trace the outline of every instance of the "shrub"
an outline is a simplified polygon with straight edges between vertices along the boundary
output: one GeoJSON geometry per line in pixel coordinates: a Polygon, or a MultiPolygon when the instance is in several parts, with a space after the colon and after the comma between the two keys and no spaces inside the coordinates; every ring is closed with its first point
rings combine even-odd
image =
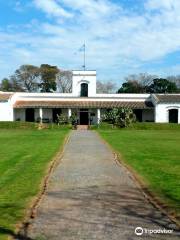
{"type": "Polygon", "coordinates": [[[127,127],[132,123],[136,121],[136,119],[135,115],[132,110],[133,109],[127,108],[114,108],[110,111],[105,113],[106,114],[102,116],[102,121],[108,122],[114,125],[122,128],[127,127]]]}
{"type": "Polygon", "coordinates": [[[61,115],[57,115],[57,121],[58,125],[64,125],[69,123],[69,121],[68,116],[64,114],[59,114],[61,115]]]}

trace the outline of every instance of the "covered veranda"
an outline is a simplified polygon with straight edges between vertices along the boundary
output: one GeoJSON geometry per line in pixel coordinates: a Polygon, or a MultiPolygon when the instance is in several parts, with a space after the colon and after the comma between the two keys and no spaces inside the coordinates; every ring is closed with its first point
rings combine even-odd
{"type": "Polygon", "coordinates": [[[154,109],[151,102],[139,101],[113,101],[107,100],[101,101],[103,100],[95,101],[94,99],[90,100],[85,100],[81,99],[81,100],[72,101],[68,100],[68,101],[63,100],[55,101],[17,101],[14,105],[14,120],[17,121],[41,122],[48,123],[57,122],[57,115],[63,114],[70,118],[74,112],[76,115],[78,120],[78,124],[83,125],[87,125],[98,124],[100,121],[102,113],[103,114],[109,109],[116,108],[125,107],[133,109],[137,117],[138,121],[154,121],[154,109]]]}

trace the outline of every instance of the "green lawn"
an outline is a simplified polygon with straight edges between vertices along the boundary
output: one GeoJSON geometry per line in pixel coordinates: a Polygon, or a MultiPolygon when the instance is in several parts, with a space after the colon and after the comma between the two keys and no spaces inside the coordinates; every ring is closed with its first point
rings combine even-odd
{"type": "Polygon", "coordinates": [[[128,165],[135,170],[135,171],[143,180],[145,184],[149,189],[152,192],[157,196],[171,208],[176,211],[176,213],[180,214],[180,145],[180,126],[176,127],[168,126],[170,127],[155,126],[156,130],[153,130],[151,123],[150,125],[150,129],[148,129],[148,124],[145,124],[145,128],[148,130],[137,130],[137,128],[144,128],[143,124],[142,126],[136,124],[134,128],[121,130],[115,129],[114,130],[105,128],[97,130],[100,134],[116,151],[120,153],[124,162],[128,165]],[[168,130],[157,130],[159,129],[166,129],[168,130]]]}
{"type": "Polygon", "coordinates": [[[48,164],[59,150],[69,130],[65,129],[49,129],[45,130],[29,129],[0,129],[0,239],[6,239],[7,235],[12,233],[15,228],[15,224],[22,220],[25,214],[25,210],[31,202],[33,196],[37,194],[40,188],[40,184],[44,175],[47,171],[48,164]]]}

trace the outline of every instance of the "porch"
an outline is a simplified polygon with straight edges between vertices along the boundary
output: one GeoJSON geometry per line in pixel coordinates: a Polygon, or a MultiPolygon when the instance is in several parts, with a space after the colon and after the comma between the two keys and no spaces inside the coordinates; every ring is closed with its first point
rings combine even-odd
{"type": "Polygon", "coordinates": [[[52,123],[57,123],[58,121],[58,115],[63,115],[67,116],[67,120],[71,118],[72,114],[75,114],[77,117],[77,123],[80,125],[90,125],[97,124],[100,120],[100,109],[90,109],[84,108],[80,109],[64,108],[16,108],[18,109],[14,109],[14,121],[24,121],[31,122],[52,123]]]}
{"type": "MultiPolygon", "coordinates": [[[[77,124],[80,125],[92,125],[97,124],[101,121],[101,116],[104,115],[107,110],[107,108],[101,108],[103,109],[97,108],[34,108],[31,107],[27,108],[15,108],[14,111],[14,121],[24,121],[31,122],[52,123],[57,123],[58,121],[58,115],[62,115],[67,116],[67,122],[71,117],[71,116],[75,114],[77,118],[77,124]]],[[[133,110],[136,116],[137,121],[142,122],[154,122],[154,109],[135,109],[133,110]]]]}

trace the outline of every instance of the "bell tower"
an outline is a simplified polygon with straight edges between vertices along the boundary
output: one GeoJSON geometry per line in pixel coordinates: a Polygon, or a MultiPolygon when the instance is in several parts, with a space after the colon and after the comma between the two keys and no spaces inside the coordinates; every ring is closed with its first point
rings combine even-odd
{"type": "Polygon", "coordinates": [[[94,97],[96,94],[96,71],[92,70],[85,70],[81,71],[79,70],[75,70],[73,71],[72,82],[72,92],[73,96],[80,97],[94,97]]]}

